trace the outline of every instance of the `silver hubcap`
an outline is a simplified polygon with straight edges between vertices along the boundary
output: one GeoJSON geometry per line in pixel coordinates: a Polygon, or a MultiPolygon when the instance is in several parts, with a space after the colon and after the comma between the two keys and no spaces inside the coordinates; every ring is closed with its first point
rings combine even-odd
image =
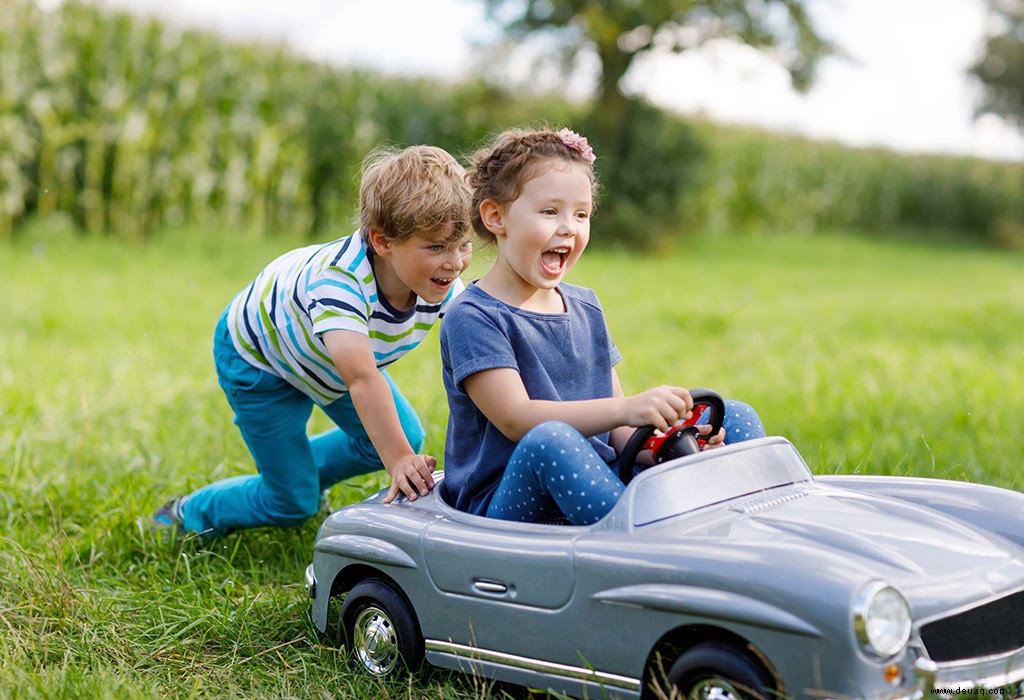
{"type": "Polygon", "coordinates": [[[716,678],[712,679],[706,679],[699,682],[692,688],[688,696],[688,700],[742,700],[742,696],[733,685],[723,679],[716,678]]]}
{"type": "Polygon", "coordinates": [[[364,668],[373,675],[382,677],[390,674],[395,670],[399,657],[397,633],[392,622],[385,611],[375,606],[370,606],[359,613],[354,625],[354,633],[357,657],[364,668]]]}

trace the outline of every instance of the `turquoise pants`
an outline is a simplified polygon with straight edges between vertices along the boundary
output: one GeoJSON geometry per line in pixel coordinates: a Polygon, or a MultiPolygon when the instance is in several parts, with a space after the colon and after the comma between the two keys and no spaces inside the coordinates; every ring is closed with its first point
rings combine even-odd
{"type": "MultiPolygon", "coordinates": [[[[235,529],[262,526],[284,526],[302,522],[318,512],[321,490],[346,478],[382,469],[383,465],[364,428],[348,394],[321,408],[338,427],[313,437],[307,435],[307,426],[314,404],[312,399],[277,376],[251,365],[237,353],[229,334],[225,312],[217,323],[214,339],[214,356],[219,382],[235,415],[234,420],[255,462],[258,473],[233,477],[207,485],[191,494],[182,508],[185,527],[191,531],[222,535],[235,529]]],[[[425,433],[415,411],[385,371],[406,437],[416,452],[421,450],[425,433]]]]}

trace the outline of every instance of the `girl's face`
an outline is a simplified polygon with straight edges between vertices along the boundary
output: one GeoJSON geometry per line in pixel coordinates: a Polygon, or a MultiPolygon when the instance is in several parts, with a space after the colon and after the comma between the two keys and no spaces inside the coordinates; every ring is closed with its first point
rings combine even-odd
{"type": "Polygon", "coordinates": [[[536,290],[553,290],[577,261],[588,243],[590,232],[590,216],[593,204],[592,184],[587,170],[578,164],[560,161],[540,165],[539,173],[524,184],[518,197],[507,205],[501,206],[491,202],[489,211],[487,201],[482,206],[483,220],[496,235],[499,252],[497,264],[506,267],[503,280],[521,287],[523,291],[536,290]]]}

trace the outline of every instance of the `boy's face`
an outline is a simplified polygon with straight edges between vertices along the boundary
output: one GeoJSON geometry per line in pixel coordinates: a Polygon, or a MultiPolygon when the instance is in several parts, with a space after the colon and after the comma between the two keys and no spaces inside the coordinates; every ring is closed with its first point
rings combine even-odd
{"type": "Polygon", "coordinates": [[[419,232],[407,239],[389,244],[391,265],[397,279],[422,299],[430,303],[440,303],[446,298],[457,278],[469,265],[472,259],[472,231],[468,232],[461,238],[449,241],[450,228],[439,232],[419,232]]]}

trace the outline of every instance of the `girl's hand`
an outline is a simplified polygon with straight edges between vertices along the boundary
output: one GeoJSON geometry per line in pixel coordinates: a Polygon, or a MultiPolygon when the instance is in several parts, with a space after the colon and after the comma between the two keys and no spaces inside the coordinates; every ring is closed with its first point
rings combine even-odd
{"type": "Polygon", "coordinates": [[[392,483],[383,503],[391,503],[400,491],[410,500],[416,500],[418,495],[426,496],[435,484],[432,476],[433,470],[437,463],[436,458],[423,454],[418,454],[403,457],[388,468],[388,472],[392,478],[392,483]]]}
{"type": "Polygon", "coordinates": [[[634,427],[650,425],[663,432],[679,422],[690,417],[693,406],[693,401],[688,389],[667,385],[663,385],[623,399],[625,403],[625,414],[623,424],[634,427]]]}
{"type": "Polygon", "coordinates": [[[706,424],[696,425],[699,434],[707,440],[701,451],[725,446],[724,445],[725,429],[721,427],[716,434],[708,437],[711,431],[711,426],[706,424]]]}

